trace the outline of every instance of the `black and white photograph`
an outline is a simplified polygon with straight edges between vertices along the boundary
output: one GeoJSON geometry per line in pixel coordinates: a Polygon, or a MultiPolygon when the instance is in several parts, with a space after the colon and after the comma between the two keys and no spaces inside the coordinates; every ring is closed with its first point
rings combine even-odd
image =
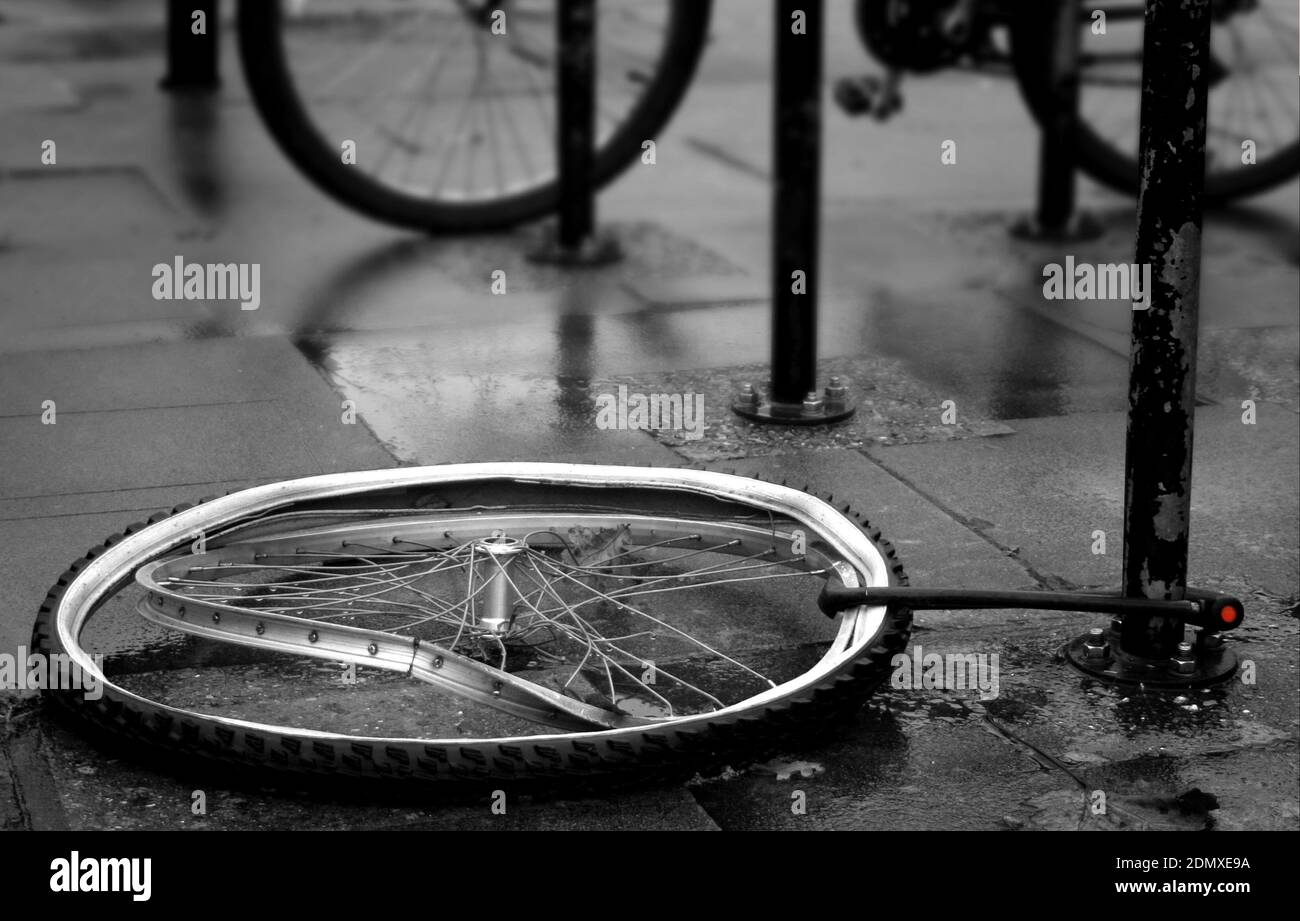
{"type": "MultiPolygon", "coordinates": [[[[51,896],[149,902],[170,860],[225,836],[134,837],[183,831],[258,832],[233,848],[272,859],[312,831],[371,831],[376,860],[394,832],[745,831],[920,832],[935,850],[950,832],[1248,832],[1229,838],[1106,838],[1072,887],[1079,897],[1210,896],[1224,909],[1252,891],[1251,833],[1300,830],[1300,10],[1297,0],[0,0],[0,824],[13,851],[50,850],[16,885],[51,896]]],[[[503,838],[462,852],[483,873],[523,859],[503,838]]],[[[1029,877],[1051,852],[1022,834],[977,847],[1016,847],[1029,877]]]]}

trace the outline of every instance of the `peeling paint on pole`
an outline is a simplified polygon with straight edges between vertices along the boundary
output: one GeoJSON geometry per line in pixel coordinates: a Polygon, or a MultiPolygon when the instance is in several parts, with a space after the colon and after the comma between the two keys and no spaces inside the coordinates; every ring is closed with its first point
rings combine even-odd
{"type": "MultiPolygon", "coordinates": [[[[1150,309],[1133,311],[1130,389],[1126,463],[1124,590],[1131,597],[1181,598],[1186,587],[1189,531],[1205,153],[1210,27],[1210,0],[1147,0],[1141,126],[1142,149],[1136,263],[1152,265],[1153,287],[1150,309]]],[[[1182,624],[1159,617],[1126,618],[1122,635],[1125,650],[1154,658],[1171,654],[1183,635],[1182,624]]]]}

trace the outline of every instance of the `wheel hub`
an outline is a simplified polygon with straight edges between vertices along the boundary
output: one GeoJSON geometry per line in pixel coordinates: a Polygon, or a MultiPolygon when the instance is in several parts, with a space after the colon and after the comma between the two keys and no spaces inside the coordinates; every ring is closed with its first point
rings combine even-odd
{"type": "Polygon", "coordinates": [[[516,607],[519,601],[519,592],[510,572],[517,559],[527,548],[522,540],[500,536],[478,541],[473,547],[476,561],[471,571],[470,593],[475,600],[474,608],[475,620],[479,627],[498,637],[508,634],[514,622],[516,607]]]}

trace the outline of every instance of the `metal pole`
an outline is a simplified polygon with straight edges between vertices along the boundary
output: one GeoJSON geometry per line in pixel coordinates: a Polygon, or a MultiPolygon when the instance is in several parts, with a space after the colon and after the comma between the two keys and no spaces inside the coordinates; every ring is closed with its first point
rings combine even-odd
{"type": "MultiPolygon", "coordinates": [[[[1123,589],[1131,597],[1182,599],[1187,583],[1195,388],[1208,87],[1210,68],[1211,0],[1147,0],[1141,112],[1140,193],[1138,207],[1137,266],[1150,266],[1151,307],[1133,313],[1126,461],[1123,589]]],[[[1125,617],[1120,633],[1123,651],[1152,658],[1169,656],[1183,639],[1183,625],[1179,620],[1158,616],[1125,617]]]]}
{"type": "Polygon", "coordinates": [[[1079,16],[1079,0],[1060,0],[1045,5],[1051,20],[1053,45],[1051,91],[1054,101],[1053,116],[1043,132],[1040,154],[1038,221],[1043,231],[1059,231],[1065,228],[1074,212],[1076,184],[1075,138],[1078,121],[1080,45],[1079,16]]]}
{"type": "Polygon", "coordinates": [[[1037,0],[1031,7],[1026,7],[1022,15],[1041,16],[1041,24],[1032,31],[1045,37],[1044,52],[1048,57],[1046,70],[1049,76],[1050,117],[1044,120],[1041,131],[1037,206],[1034,216],[1017,225],[1012,232],[1023,238],[1053,241],[1088,239],[1098,236],[1101,228],[1090,216],[1076,214],[1076,139],[1079,120],[1082,25],[1080,0],[1037,0]]]}
{"type": "Polygon", "coordinates": [[[557,22],[558,74],[559,89],[558,110],[558,149],[560,186],[559,243],[566,248],[575,249],[594,231],[595,209],[592,181],[595,122],[595,32],[596,0],[559,0],[557,22]]]}
{"type": "Polygon", "coordinates": [[[535,261],[571,265],[602,265],[621,259],[621,250],[613,238],[596,233],[594,176],[596,131],[597,27],[597,0],[556,0],[557,78],[557,160],[559,195],[558,226],[548,230],[540,246],[531,256],[535,261]]]}
{"type": "Polygon", "coordinates": [[[214,89],[220,86],[219,69],[219,0],[168,0],[167,17],[167,72],[160,84],[164,90],[191,89],[214,89]],[[202,16],[203,32],[195,33],[198,26],[200,12],[202,16]]]}
{"type": "MultiPolygon", "coordinates": [[[[1187,588],[1203,198],[1212,0],[1147,0],[1141,110],[1140,157],[1141,169],[1135,268],[1145,296],[1134,302],[1125,473],[1123,594],[1130,599],[1185,600],[1220,596],[1187,588]]],[[[1229,598],[1208,621],[1130,609],[1106,631],[1098,628],[1066,645],[1066,659],[1085,673],[1110,683],[1167,688],[1203,687],[1227,681],[1235,672],[1239,661],[1218,632],[1241,622],[1241,602],[1229,598]],[[1194,643],[1185,641],[1185,621],[1199,627],[1194,643]]]]}
{"type": "Polygon", "coordinates": [[[772,324],[770,400],[763,403],[753,385],[745,386],[732,409],[753,421],[795,424],[819,424],[837,421],[853,414],[839,381],[833,378],[823,397],[816,392],[818,277],[821,163],[824,0],[776,0],[774,28],[775,49],[772,244],[772,324]]]}
{"type": "Polygon", "coordinates": [[[799,404],[816,386],[816,336],[820,210],[824,0],[778,0],[775,6],[774,178],[772,248],[773,335],[771,346],[771,399],[776,403],[799,404]],[[800,11],[805,15],[806,32],[799,35],[794,22],[800,11]]]}

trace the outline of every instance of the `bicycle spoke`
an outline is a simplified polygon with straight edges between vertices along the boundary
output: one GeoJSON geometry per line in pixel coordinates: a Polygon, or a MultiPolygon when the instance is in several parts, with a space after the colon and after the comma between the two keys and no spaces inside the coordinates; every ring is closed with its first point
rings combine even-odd
{"type": "MultiPolygon", "coordinates": [[[[409,92],[409,98],[398,122],[402,128],[409,128],[418,117],[424,125],[432,108],[430,104],[439,78],[447,58],[444,42],[440,41],[438,45],[439,52],[428,66],[427,72],[418,65],[410,71],[411,75],[424,74],[423,79],[409,79],[403,85],[409,92]]],[[[382,174],[387,163],[388,152],[396,149],[397,145],[393,144],[386,148],[384,153],[375,163],[375,173],[382,174]]],[[[402,132],[398,136],[415,138],[412,143],[418,148],[423,138],[423,130],[409,134],[402,132]]],[[[402,97],[400,91],[396,98],[402,97]]]]}
{"type": "MultiPolygon", "coordinates": [[[[430,202],[485,203],[523,195],[556,181],[554,96],[556,91],[555,9],[553,0],[534,5],[501,4],[507,29],[499,34],[479,6],[446,0],[442,3],[310,6],[283,19],[285,54],[299,96],[323,138],[347,137],[376,150],[354,165],[370,178],[412,199],[430,202]]],[[[625,126],[639,99],[658,78],[671,23],[668,0],[636,0],[648,10],[633,9],[631,3],[602,3],[597,35],[596,142],[600,146],[625,126]]]]}
{"type": "Polygon", "coordinates": [[[1282,60],[1289,61],[1292,53],[1297,49],[1291,43],[1290,36],[1296,35],[1296,22],[1285,24],[1279,22],[1274,12],[1269,9],[1267,0],[1262,0],[1253,11],[1268,21],[1271,27],[1265,30],[1274,40],[1282,56],[1282,60]]]}
{"type": "MultiPolygon", "coordinates": [[[[1212,29],[1215,81],[1211,86],[1207,146],[1207,185],[1223,183],[1237,173],[1254,168],[1241,163],[1241,141],[1255,140],[1260,163],[1293,150],[1300,141],[1300,109],[1290,83],[1294,52],[1286,36],[1295,34],[1292,10],[1280,13],[1280,0],[1261,0],[1256,4],[1218,8],[1212,29]]],[[[1117,14],[1107,14],[1112,26],[1111,34],[1103,40],[1089,34],[1089,23],[1081,19],[1085,34],[1081,60],[1081,110],[1088,131],[1104,144],[1133,161],[1137,157],[1142,45],[1142,6],[1138,4],[1127,28],[1117,14]]]]}
{"type": "MultiPolygon", "coordinates": [[[[519,131],[518,127],[510,113],[511,106],[504,100],[504,94],[489,94],[489,99],[496,98],[498,110],[505,125],[507,133],[513,141],[519,160],[527,176],[531,177],[537,175],[531,164],[531,159],[528,154],[527,145],[519,131]]],[[[498,191],[503,193],[506,189],[506,182],[499,167],[498,172],[498,191]]]]}
{"type": "MultiPolygon", "coordinates": [[[[536,565],[536,560],[532,560],[533,569],[544,590],[550,593],[554,599],[561,603],[561,609],[577,623],[585,636],[591,636],[587,626],[546,582],[536,565]]],[[[667,669],[657,667],[659,671],[681,686],[708,700],[716,706],[721,708],[722,704],[716,697],[688,682],[667,669]]],[[[569,687],[581,671],[592,654],[600,654],[596,644],[588,641],[585,655],[564,685],[569,687]]],[[[650,686],[627,673],[639,687],[665,705],[670,716],[674,713],[672,704],[650,686]]],[[[638,658],[612,644],[620,638],[613,638],[604,640],[612,648],[634,659],[638,658]]]]}
{"type": "MultiPolygon", "coordinates": [[[[682,630],[630,605],[588,586],[588,590],[598,597],[609,602],[630,613],[638,615],[672,632],[691,643],[765,681],[771,681],[756,671],[716,650],[682,630]]],[[[583,584],[567,573],[557,570],[557,574],[566,580],[579,584],[583,584]]]]}
{"type": "Polygon", "coordinates": [[[854,585],[846,565],[867,585],[875,578],[843,556],[844,538],[778,504],[757,507],[739,497],[685,496],[681,503],[654,489],[602,491],[569,486],[572,494],[558,502],[546,488],[525,478],[503,482],[499,497],[485,487],[445,494],[424,489],[381,495],[360,508],[281,505],[241,521],[228,518],[210,528],[203,549],[174,544],[134,572],[143,594],[129,606],[154,624],[210,640],[403,674],[421,681],[436,712],[473,706],[474,720],[514,719],[575,733],[631,728],[725,712],[777,690],[817,662],[832,662],[864,640],[863,625],[881,612],[858,610],[828,621],[812,602],[830,568],[854,585]],[[794,610],[803,623],[792,636],[783,625],[794,610]],[[809,538],[797,555],[788,548],[801,530],[809,538]],[[629,492],[645,505],[621,506],[629,492]]]}

